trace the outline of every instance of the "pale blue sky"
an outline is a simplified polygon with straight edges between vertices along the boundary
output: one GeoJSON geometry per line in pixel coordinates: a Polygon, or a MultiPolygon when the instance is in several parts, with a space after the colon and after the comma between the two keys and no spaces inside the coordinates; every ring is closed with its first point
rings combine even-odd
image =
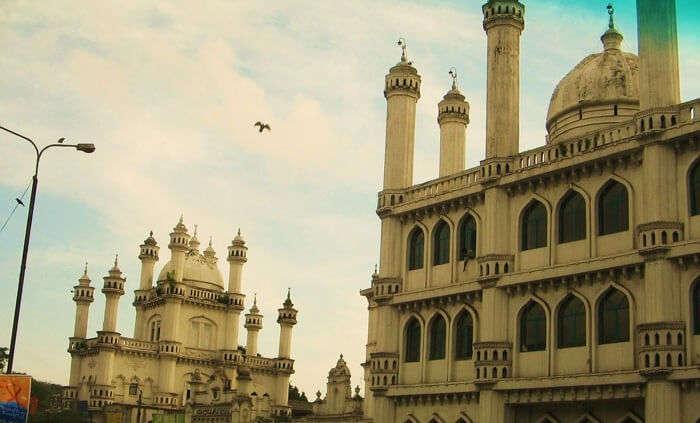
{"type": "MultiPolygon", "coordinates": [[[[250,248],[242,287],[250,300],[256,291],[264,318],[260,349],[264,355],[276,355],[279,331],[275,314],[289,285],[300,316],[292,346],[297,372],[292,381],[308,393],[325,390],[326,373],[342,352],[352,369],[354,385],[360,383],[366,336],[366,303],[358,291],[368,286],[378,254],[379,225],[374,209],[383,171],[385,103],[382,93],[384,74],[399,59],[398,36],[408,39],[408,51],[424,80],[417,115],[415,183],[436,177],[439,140],[435,106],[449,86],[448,68],[457,67],[461,88],[471,105],[467,163],[472,167],[484,156],[485,46],[479,0],[427,1],[356,0],[344,2],[295,1],[207,1],[194,8],[190,2],[57,2],[0,1],[0,70],[0,123],[47,144],[62,136],[74,141],[93,141],[99,149],[91,156],[61,150],[49,152],[42,167],[15,369],[62,384],[67,382],[69,358],[65,348],[73,327],[74,307],[70,293],[87,259],[93,283],[98,289],[117,251],[129,291],[120,301],[119,329],[125,337],[133,335],[133,290],[138,283],[138,246],[152,228],[162,250],[157,270],[168,260],[167,235],[182,212],[189,228],[198,223],[203,244],[211,234],[220,257],[240,225],[250,248]],[[273,131],[260,136],[251,125],[257,120],[269,121],[273,131]]],[[[548,100],[557,82],[584,56],[602,50],[599,37],[607,26],[606,1],[528,1],[521,64],[521,150],[542,145],[548,100]]],[[[21,208],[0,237],[0,346],[8,344],[26,212],[21,208]]],[[[31,178],[31,148],[4,134],[0,138],[0,212],[2,220],[31,178]]],[[[700,8],[689,0],[678,0],[682,95],[684,101],[700,96],[698,31],[700,8]]],[[[636,21],[633,0],[614,3],[626,50],[636,52],[636,21]]],[[[104,301],[101,293],[91,308],[89,327],[91,336],[101,327],[104,301]]],[[[220,269],[227,275],[227,263],[220,260],[220,269]]]]}

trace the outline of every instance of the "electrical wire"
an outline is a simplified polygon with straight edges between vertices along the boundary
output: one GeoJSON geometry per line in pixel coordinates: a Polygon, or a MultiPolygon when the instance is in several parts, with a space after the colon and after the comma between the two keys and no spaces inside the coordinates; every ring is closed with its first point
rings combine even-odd
{"type": "Polygon", "coordinates": [[[21,203],[19,202],[22,200],[23,200],[27,192],[31,185],[31,181],[22,194],[19,198],[20,201],[18,201],[15,199],[16,204],[6,219],[4,223],[0,229],[0,234],[5,229],[10,220],[21,203]]]}

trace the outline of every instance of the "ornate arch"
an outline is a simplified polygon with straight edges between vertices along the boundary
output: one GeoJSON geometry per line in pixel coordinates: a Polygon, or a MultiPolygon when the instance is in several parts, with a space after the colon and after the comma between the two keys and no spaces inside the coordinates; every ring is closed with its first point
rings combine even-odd
{"type": "Polygon", "coordinates": [[[636,423],[644,423],[644,422],[641,418],[631,411],[627,411],[629,412],[617,420],[616,419],[616,423],[624,423],[629,419],[636,423]]]}
{"type": "Polygon", "coordinates": [[[457,423],[460,423],[460,418],[463,423],[473,423],[473,420],[464,412],[460,412],[460,413],[458,416],[457,423]]]}
{"type": "Polygon", "coordinates": [[[537,423],[560,423],[558,419],[555,418],[552,414],[548,413],[547,413],[540,417],[537,421],[537,423]]]}
{"type": "Polygon", "coordinates": [[[599,230],[599,212],[600,196],[607,185],[613,181],[620,183],[626,188],[628,197],[628,231],[635,228],[635,193],[632,184],[626,179],[615,173],[611,173],[611,175],[596,188],[595,201],[592,207],[592,209],[595,214],[595,219],[592,220],[595,225],[595,233],[598,234],[599,230]]]}
{"type": "Polygon", "coordinates": [[[617,282],[611,281],[600,290],[598,292],[595,299],[593,312],[591,317],[593,322],[592,329],[596,331],[592,338],[596,344],[599,344],[599,329],[600,322],[598,318],[599,309],[603,298],[610,290],[616,289],[626,296],[628,303],[628,310],[629,314],[628,323],[628,342],[634,339],[635,317],[636,303],[632,294],[627,288],[617,282]]]}
{"type": "Polygon", "coordinates": [[[601,421],[597,418],[589,413],[587,413],[579,417],[576,421],[576,423],[601,423],[601,421]]]}
{"type": "Polygon", "coordinates": [[[686,169],[686,175],[685,179],[687,198],[687,209],[690,216],[696,215],[700,213],[700,210],[694,210],[693,211],[693,206],[694,194],[691,189],[692,189],[691,182],[691,177],[693,172],[697,167],[700,172],[700,156],[692,160],[686,169]],[[697,213],[692,213],[694,211],[697,213]]]}
{"type": "Polygon", "coordinates": [[[444,419],[438,414],[437,413],[433,413],[430,417],[428,421],[428,423],[434,423],[432,422],[439,423],[446,423],[444,419]]]}
{"type": "Polygon", "coordinates": [[[404,268],[410,270],[424,269],[427,263],[426,256],[428,252],[428,240],[430,231],[424,223],[419,221],[416,221],[409,231],[404,241],[405,261],[404,268]],[[421,267],[411,268],[411,256],[412,240],[417,230],[421,230],[423,237],[423,246],[422,265],[421,267]]]}
{"type": "Polygon", "coordinates": [[[552,220],[554,224],[552,227],[552,238],[557,240],[557,244],[559,242],[560,232],[559,224],[560,218],[560,211],[565,199],[572,193],[577,193],[581,195],[585,204],[586,239],[590,239],[592,234],[591,222],[592,208],[590,195],[583,188],[576,184],[570,183],[567,190],[560,196],[552,210],[552,220]]]}
{"type": "Polygon", "coordinates": [[[545,235],[546,243],[545,247],[551,247],[552,239],[552,205],[546,198],[536,193],[532,193],[529,198],[520,208],[517,215],[517,229],[515,232],[515,239],[516,251],[523,251],[522,246],[522,240],[523,222],[524,214],[530,209],[534,202],[539,202],[544,206],[546,214],[546,233],[545,235]]]}
{"type": "Polygon", "coordinates": [[[552,311],[552,318],[553,326],[556,330],[553,331],[553,335],[557,335],[552,337],[552,345],[555,345],[556,340],[558,345],[559,336],[558,319],[561,307],[564,303],[571,296],[575,297],[582,301],[585,310],[586,316],[585,320],[586,324],[586,346],[589,343],[592,336],[593,329],[591,324],[592,320],[592,311],[590,302],[584,295],[575,289],[570,289],[559,297],[556,301],[556,303],[552,311]]]}
{"type": "Polygon", "coordinates": [[[531,294],[521,301],[515,317],[514,325],[516,336],[514,346],[514,350],[520,351],[521,339],[521,334],[520,323],[523,316],[523,313],[531,302],[537,303],[539,305],[543,308],[545,316],[545,351],[549,349],[551,342],[551,328],[552,314],[549,305],[541,298],[533,294],[531,294]]]}

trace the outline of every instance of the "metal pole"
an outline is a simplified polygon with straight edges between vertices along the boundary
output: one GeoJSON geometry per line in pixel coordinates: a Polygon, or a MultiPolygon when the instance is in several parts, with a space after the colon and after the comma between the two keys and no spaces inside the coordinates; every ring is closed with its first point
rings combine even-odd
{"type": "Polygon", "coordinates": [[[36,196],[38,181],[38,163],[39,157],[37,157],[37,162],[36,171],[33,176],[30,202],[25,232],[24,244],[19,277],[13,324],[12,330],[9,356],[8,363],[7,374],[11,374],[13,369],[14,355],[15,353],[16,339],[19,321],[21,303],[29,245],[32,222],[36,196]]]}

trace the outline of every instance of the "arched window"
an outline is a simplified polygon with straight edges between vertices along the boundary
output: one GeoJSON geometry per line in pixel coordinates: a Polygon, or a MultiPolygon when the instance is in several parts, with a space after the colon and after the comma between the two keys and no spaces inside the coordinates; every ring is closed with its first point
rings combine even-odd
{"type": "Polygon", "coordinates": [[[690,209],[691,215],[696,215],[700,214],[700,161],[698,161],[693,167],[690,173],[689,180],[689,193],[690,209]]]}
{"type": "Polygon", "coordinates": [[[612,181],[603,188],[599,197],[598,211],[599,231],[599,235],[605,235],[624,231],[628,230],[628,196],[627,189],[621,184],[615,181],[612,181]]]}
{"type": "Polygon", "coordinates": [[[560,307],[558,317],[558,328],[557,335],[559,348],[577,347],[586,345],[586,313],[584,305],[582,301],[574,295],[571,295],[565,299],[560,307]]]}
{"type": "MultiPolygon", "coordinates": [[[[694,324],[694,335],[700,335],[700,280],[696,280],[692,296],[693,312],[694,320],[693,318],[694,324]]],[[[681,344],[681,342],[678,343],[681,344]]]]}
{"type": "Polygon", "coordinates": [[[420,324],[416,318],[412,318],[408,323],[406,327],[405,338],[405,362],[418,362],[420,359],[420,353],[421,331],[420,324]]]}
{"type": "Polygon", "coordinates": [[[629,304],[627,298],[623,293],[616,289],[610,289],[603,297],[599,305],[599,343],[604,344],[609,343],[624,342],[629,340],[629,304]]]}
{"type": "Polygon", "coordinates": [[[415,228],[412,232],[409,238],[409,270],[419,269],[423,268],[424,248],[424,236],[423,231],[419,228],[415,228]]]}
{"type": "Polygon", "coordinates": [[[572,191],[564,198],[560,206],[559,213],[559,242],[562,243],[585,239],[586,235],[586,206],[584,198],[578,192],[572,191]]]}
{"type": "Polygon", "coordinates": [[[430,324],[430,341],[429,360],[445,359],[446,330],[446,323],[442,315],[437,314],[430,324]]]}
{"type": "Polygon", "coordinates": [[[456,359],[471,359],[473,352],[473,321],[470,313],[463,311],[458,317],[456,323],[455,337],[456,351],[456,359]]]}
{"type": "Polygon", "coordinates": [[[437,225],[434,231],[434,261],[433,265],[440,265],[449,262],[450,229],[447,223],[441,220],[437,225]]]}
{"type": "Polygon", "coordinates": [[[538,303],[531,301],[525,308],[521,315],[520,324],[520,350],[524,352],[545,350],[546,344],[546,319],[544,309],[538,303]]]}
{"type": "Polygon", "coordinates": [[[150,324],[150,341],[155,342],[159,341],[160,339],[161,325],[161,321],[162,320],[158,319],[157,320],[153,320],[150,324]]]}
{"type": "Polygon", "coordinates": [[[473,253],[472,257],[476,256],[476,237],[477,235],[475,219],[471,215],[467,215],[461,222],[459,230],[459,259],[463,261],[469,252],[473,253]]]}
{"type": "Polygon", "coordinates": [[[543,204],[537,201],[533,201],[531,205],[527,208],[523,214],[522,221],[522,250],[526,250],[543,247],[547,245],[547,213],[543,204]]]}

